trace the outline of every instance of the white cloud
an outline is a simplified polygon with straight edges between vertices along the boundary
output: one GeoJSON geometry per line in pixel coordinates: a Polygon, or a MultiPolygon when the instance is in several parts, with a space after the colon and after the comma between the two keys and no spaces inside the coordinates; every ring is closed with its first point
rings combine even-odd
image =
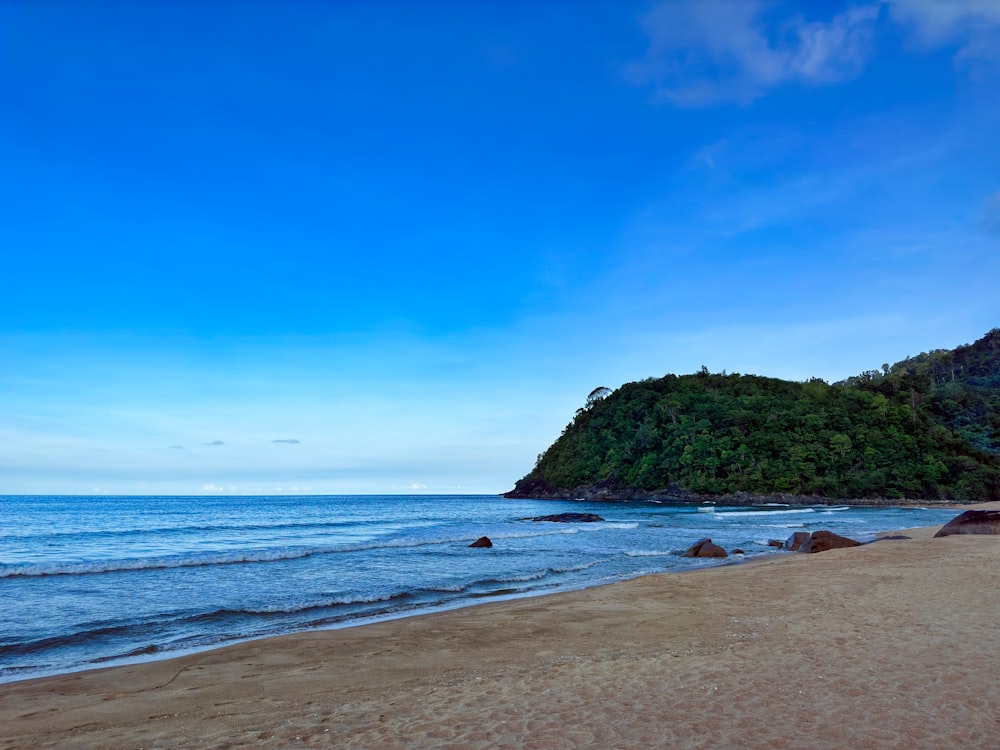
{"type": "Polygon", "coordinates": [[[1000,3],[996,0],[889,0],[891,18],[911,29],[918,42],[925,47],[938,47],[957,43],[960,47],[957,58],[965,61],[982,60],[1000,61],[1000,3]]]}
{"type": "Polygon", "coordinates": [[[870,55],[873,24],[878,15],[878,8],[874,6],[852,8],[835,17],[828,23],[817,22],[796,24],[797,43],[788,58],[787,69],[791,77],[815,83],[830,83],[857,75],[870,55]]]}
{"type": "Polygon", "coordinates": [[[870,53],[872,33],[880,8],[875,4],[853,7],[827,21],[806,21],[800,16],[777,19],[764,13],[764,6],[754,0],[716,0],[712,2],[661,2],[641,22],[650,40],[646,56],[626,67],[626,76],[632,83],[653,86],[658,96],[681,106],[698,106],[730,101],[747,104],[780,84],[795,81],[812,84],[829,84],[855,76],[862,68],[870,53]]]}

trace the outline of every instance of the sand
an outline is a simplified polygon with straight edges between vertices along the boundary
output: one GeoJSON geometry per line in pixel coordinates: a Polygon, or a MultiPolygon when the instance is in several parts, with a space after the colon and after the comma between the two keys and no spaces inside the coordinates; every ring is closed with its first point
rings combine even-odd
{"type": "Polygon", "coordinates": [[[577,592],[504,602],[348,629],[304,633],[256,641],[170,660],[0,685],[0,748],[243,748],[247,747],[414,748],[1000,748],[1000,536],[955,536],[933,540],[925,529],[906,541],[889,541],[813,555],[792,555],[680,574],[664,574],[577,592]]]}

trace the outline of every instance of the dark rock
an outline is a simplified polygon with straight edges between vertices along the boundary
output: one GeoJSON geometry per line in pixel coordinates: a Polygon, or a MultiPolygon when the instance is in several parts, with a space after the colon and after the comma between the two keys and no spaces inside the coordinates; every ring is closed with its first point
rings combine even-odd
{"type": "Polygon", "coordinates": [[[768,546],[773,547],[780,548],[784,548],[784,541],[775,539],[769,539],[768,542],[768,546]]]}
{"type": "Polygon", "coordinates": [[[908,536],[899,534],[890,535],[878,537],[875,541],[900,540],[908,540],[913,538],[908,536]]]}
{"type": "Polygon", "coordinates": [[[491,548],[493,545],[492,541],[486,536],[483,536],[468,546],[471,548],[491,548]]]}
{"type": "Polygon", "coordinates": [[[961,534],[984,534],[993,535],[1000,534],[1000,511],[992,510],[969,510],[962,513],[950,521],[935,534],[935,538],[961,534]]]}
{"type": "Polygon", "coordinates": [[[583,523],[588,522],[598,522],[605,521],[605,519],[596,514],[588,513],[578,513],[572,512],[566,513],[534,517],[529,520],[537,522],[583,523]]]}
{"type": "Polygon", "coordinates": [[[809,532],[801,531],[797,531],[786,539],[782,546],[784,550],[797,551],[810,537],[809,532]]]}
{"type": "Polygon", "coordinates": [[[860,542],[841,536],[829,531],[822,530],[813,532],[805,542],[799,547],[798,552],[809,553],[814,553],[836,549],[861,546],[860,542]]]}
{"type": "Polygon", "coordinates": [[[717,558],[724,558],[728,557],[728,553],[721,547],[713,543],[710,538],[705,538],[697,542],[684,552],[682,556],[692,558],[696,557],[717,558]]]}
{"type": "Polygon", "coordinates": [[[744,550],[739,548],[736,548],[731,550],[731,554],[737,555],[744,555],[745,551],[744,550]]]}

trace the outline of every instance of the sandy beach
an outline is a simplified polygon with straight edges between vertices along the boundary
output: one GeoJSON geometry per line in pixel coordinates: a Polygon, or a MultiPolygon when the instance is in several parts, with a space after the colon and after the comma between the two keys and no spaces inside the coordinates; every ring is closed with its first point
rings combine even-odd
{"type": "Polygon", "coordinates": [[[418,748],[805,748],[1000,748],[1000,538],[992,536],[931,537],[935,529],[911,530],[912,538],[811,555],[788,555],[689,573],[661,575],[575,592],[504,602],[347,629],[303,633],[250,642],[175,659],[0,685],[0,748],[232,748],[257,747],[418,748]]]}

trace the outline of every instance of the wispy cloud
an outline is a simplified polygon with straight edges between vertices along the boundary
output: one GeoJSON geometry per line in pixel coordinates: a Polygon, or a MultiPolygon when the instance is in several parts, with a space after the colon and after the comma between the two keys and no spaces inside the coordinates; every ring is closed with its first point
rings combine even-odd
{"type": "Polygon", "coordinates": [[[687,108],[734,102],[745,106],[781,85],[794,82],[825,86],[858,76],[874,52],[876,28],[883,5],[888,7],[887,20],[898,25],[920,47],[931,49],[956,45],[955,61],[967,64],[1000,63],[1000,3],[995,0],[877,0],[853,6],[827,20],[807,21],[800,15],[781,12],[785,7],[755,0],[704,0],[688,2],[666,0],[655,5],[640,23],[650,42],[645,56],[625,66],[626,79],[633,84],[652,87],[656,97],[687,108]]]}
{"type": "Polygon", "coordinates": [[[272,443],[295,444],[300,444],[300,440],[292,438],[286,439],[276,439],[271,441],[272,443]]]}
{"type": "Polygon", "coordinates": [[[701,106],[727,102],[748,104],[782,83],[829,84],[856,76],[870,55],[874,24],[879,12],[878,3],[851,8],[827,21],[806,21],[800,16],[780,18],[764,13],[765,7],[754,0],[717,0],[713,2],[661,2],[641,22],[650,42],[645,57],[626,66],[626,79],[635,84],[653,86],[657,96],[680,106],[701,106]]]}
{"type": "Polygon", "coordinates": [[[918,44],[931,48],[954,44],[960,46],[955,59],[967,62],[989,61],[1000,62],[1000,4],[995,0],[888,0],[890,7],[890,17],[911,30],[918,44]]]}
{"type": "Polygon", "coordinates": [[[209,446],[219,446],[224,445],[224,442],[220,440],[215,440],[210,442],[204,443],[204,445],[209,446]]]}
{"type": "Polygon", "coordinates": [[[182,449],[185,447],[181,445],[172,445],[167,447],[169,447],[169,449],[182,449]]]}

